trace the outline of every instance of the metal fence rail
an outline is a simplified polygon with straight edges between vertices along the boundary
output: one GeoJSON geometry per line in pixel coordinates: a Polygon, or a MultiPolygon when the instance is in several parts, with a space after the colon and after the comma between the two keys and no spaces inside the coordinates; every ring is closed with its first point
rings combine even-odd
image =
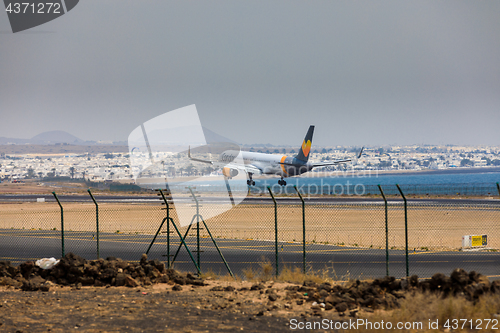
{"type": "MultiPolygon", "coordinates": [[[[277,274],[286,267],[308,272],[321,272],[338,279],[382,277],[388,274],[400,277],[416,274],[422,277],[432,276],[436,272],[448,273],[454,268],[459,267],[495,277],[500,276],[500,227],[500,189],[497,184],[453,185],[449,186],[433,185],[422,187],[411,185],[373,187],[370,200],[338,200],[334,197],[323,196],[321,200],[302,200],[295,189],[285,198],[278,196],[274,204],[268,191],[266,203],[243,203],[219,215],[209,218],[198,228],[179,227],[175,207],[169,213],[181,235],[186,235],[184,247],[179,247],[181,239],[169,223],[163,224],[166,214],[159,200],[157,204],[101,203],[90,194],[87,202],[31,203],[0,205],[0,259],[19,263],[44,257],[60,257],[62,253],[74,252],[88,259],[113,256],[136,261],[146,250],[151,258],[168,262],[179,248],[173,267],[194,272],[199,266],[203,272],[209,270],[223,274],[229,271],[241,276],[249,275],[264,265],[273,269],[272,274],[277,274]],[[462,249],[462,236],[487,235],[487,244],[476,248],[462,249]],[[453,192],[474,194],[477,200],[441,199],[439,194],[453,192]],[[418,200],[423,193],[433,195],[433,200],[418,200]],[[186,247],[191,250],[193,257],[189,256],[186,247]],[[197,265],[192,265],[195,256],[197,265]],[[402,195],[407,198],[406,206],[402,195]]],[[[203,209],[210,211],[210,204],[203,204],[203,209]]]]}

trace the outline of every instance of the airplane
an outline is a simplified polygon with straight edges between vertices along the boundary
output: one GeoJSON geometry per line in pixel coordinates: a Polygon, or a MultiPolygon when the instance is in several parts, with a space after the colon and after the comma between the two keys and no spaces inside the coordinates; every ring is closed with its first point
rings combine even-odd
{"type": "MultiPolygon", "coordinates": [[[[284,178],[300,175],[309,171],[316,167],[321,167],[350,162],[351,159],[338,160],[326,162],[308,162],[311,147],[313,134],[315,126],[311,125],[309,128],[298,154],[292,157],[284,155],[282,156],[272,154],[231,150],[227,150],[221,153],[217,161],[206,160],[192,157],[190,147],[188,151],[188,157],[193,161],[223,166],[222,174],[229,179],[238,175],[239,172],[246,172],[248,176],[247,184],[250,186],[255,185],[255,181],[252,179],[253,175],[277,175],[282,178],[277,183],[282,186],[286,185],[284,178]],[[244,165],[236,163],[232,163],[237,157],[242,158],[244,165]]],[[[358,156],[360,157],[364,148],[362,148],[358,156]]]]}

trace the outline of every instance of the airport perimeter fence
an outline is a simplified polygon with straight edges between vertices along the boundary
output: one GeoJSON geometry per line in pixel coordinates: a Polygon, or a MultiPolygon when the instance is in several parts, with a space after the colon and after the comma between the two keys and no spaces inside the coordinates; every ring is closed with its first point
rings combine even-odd
{"type": "MultiPolygon", "coordinates": [[[[500,276],[500,191],[498,184],[480,186],[456,185],[451,186],[433,185],[418,187],[414,185],[388,185],[367,187],[371,194],[362,196],[310,196],[289,186],[287,195],[267,191],[219,215],[206,219],[206,225],[192,225],[190,229],[179,225],[175,211],[181,205],[170,205],[169,215],[173,221],[166,220],[167,211],[160,195],[156,204],[120,202],[103,203],[89,195],[88,201],[74,202],[67,200],[40,203],[0,204],[0,260],[8,260],[16,264],[46,257],[60,257],[65,253],[73,252],[90,260],[112,256],[128,260],[139,260],[142,253],[148,253],[149,258],[162,260],[180,270],[196,272],[198,266],[202,272],[212,271],[219,274],[233,273],[243,277],[251,277],[262,270],[272,275],[288,269],[328,276],[341,280],[378,277],[389,275],[400,277],[416,274],[422,277],[429,277],[438,272],[449,274],[455,268],[459,267],[469,271],[474,270],[494,278],[500,276]],[[185,246],[181,246],[180,235],[185,236],[185,246]]],[[[217,203],[201,202],[199,211],[209,213],[217,203]]],[[[185,207],[195,207],[195,202],[188,202],[185,207]]]]}

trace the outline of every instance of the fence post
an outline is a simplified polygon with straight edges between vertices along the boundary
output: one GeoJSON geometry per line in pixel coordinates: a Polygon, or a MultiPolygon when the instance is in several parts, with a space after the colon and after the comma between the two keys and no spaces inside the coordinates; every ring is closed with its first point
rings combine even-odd
{"type": "MultiPolygon", "coordinates": [[[[187,245],[184,240],[185,237],[182,236],[172,218],[170,217],[169,212],[170,208],[169,203],[166,197],[161,189],[159,189],[160,194],[166,206],[167,212],[167,216],[163,219],[159,229],[154,238],[148,249],[148,252],[155,240],[161,229],[164,222],[167,221],[167,257],[170,258],[170,242],[169,233],[170,229],[169,226],[171,222],[175,229],[181,241],[181,245],[184,245],[190,257],[198,272],[198,275],[202,275],[200,269],[187,245]]],[[[168,262],[169,269],[171,266],[170,259],[168,262]]],[[[175,259],[175,257],[172,261],[172,265],[175,259]]],[[[179,252],[180,246],[178,250],[179,252]]]]}
{"type": "Polygon", "coordinates": [[[278,276],[279,272],[279,264],[278,239],[278,227],[277,222],[278,224],[277,217],[277,203],[273,194],[271,190],[270,186],[267,186],[268,190],[271,196],[274,203],[274,207],[275,225],[275,253],[276,277],[278,276]]]}
{"type": "Polygon", "coordinates": [[[98,204],[93,195],[90,189],[88,189],[88,192],[94,203],[96,207],[96,232],[97,250],[97,259],[101,258],[100,257],[99,240],[99,209],[98,204]]]}
{"type": "Polygon", "coordinates": [[[409,277],[409,264],[408,245],[408,227],[407,208],[407,200],[399,185],[397,183],[396,185],[397,187],[404,200],[405,220],[405,246],[406,266],[406,277],[409,277]]]}
{"type": "Polygon", "coordinates": [[[199,220],[200,216],[199,211],[199,203],[197,198],[191,187],[188,187],[189,190],[195,202],[196,206],[196,225],[197,245],[197,260],[198,266],[201,270],[200,259],[200,225],[199,220]]]}
{"type": "Polygon", "coordinates": [[[380,191],[384,201],[385,205],[385,233],[386,256],[386,276],[389,276],[389,254],[388,235],[388,203],[385,195],[381,187],[381,185],[377,185],[380,191]]]}
{"type": "Polygon", "coordinates": [[[305,219],[305,203],[303,198],[296,186],[295,185],[293,186],[297,193],[302,203],[302,213],[303,241],[303,273],[306,274],[306,238],[305,219]]]}
{"type": "Polygon", "coordinates": [[[66,256],[65,255],[64,236],[64,214],[63,207],[57,196],[55,192],[52,192],[52,193],[56,200],[59,205],[61,212],[61,237],[62,253],[62,257],[66,256]]]}

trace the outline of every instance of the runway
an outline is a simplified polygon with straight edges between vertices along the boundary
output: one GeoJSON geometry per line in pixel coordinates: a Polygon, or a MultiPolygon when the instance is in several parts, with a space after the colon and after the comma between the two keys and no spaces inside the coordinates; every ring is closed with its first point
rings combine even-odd
{"type": "MultiPolygon", "coordinates": [[[[306,244],[306,270],[322,273],[339,280],[373,278],[386,276],[386,258],[385,249],[377,249],[316,244],[306,244]]],[[[500,279],[500,255],[496,252],[466,252],[458,251],[439,252],[417,251],[409,253],[409,275],[415,274],[422,278],[427,278],[438,272],[449,274],[455,268],[462,268],[468,271],[474,270],[493,279],[500,279]]],[[[0,260],[8,260],[15,264],[47,257],[61,258],[62,248],[60,231],[53,231],[0,229],[0,260]]],[[[244,277],[246,269],[251,268],[257,272],[265,261],[272,266],[274,275],[275,261],[275,245],[273,241],[230,239],[215,239],[218,245],[233,272],[237,275],[244,277]]],[[[127,260],[137,261],[146,251],[154,235],[132,234],[101,233],[99,243],[100,258],[112,256],[127,260]]],[[[66,231],[64,241],[65,253],[72,252],[89,259],[97,259],[97,236],[90,232],[76,232],[66,231]]],[[[227,271],[210,238],[201,238],[200,243],[200,268],[205,272],[209,270],[224,275],[227,271]]],[[[279,242],[278,247],[278,261],[280,271],[286,266],[291,268],[296,267],[302,270],[303,264],[302,244],[279,242]]],[[[389,274],[399,278],[405,276],[406,269],[405,250],[389,250],[389,274]]],[[[158,237],[149,254],[149,258],[167,262],[167,236],[161,233],[158,237]]],[[[184,271],[196,271],[184,247],[180,251],[174,267],[184,271]]],[[[196,238],[189,236],[186,242],[196,259],[196,238]]],[[[171,256],[179,246],[179,237],[171,236],[171,256]]]]}
{"type": "MultiPolygon", "coordinates": [[[[305,204],[359,204],[384,205],[383,197],[358,197],[354,196],[310,197],[304,196],[305,204]]],[[[493,198],[473,199],[428,198],[411,198],[407,201],[417,204],[438,205],[454,205],[458,204],[463,205],[486,205],[499,207],[500,203],[500,199],[493,198]]],[[[157,204],[161,204],[157,194],[153,193],[149,195],[140,195],[136,196],[126,195],[122,196],[118,195],[96,195],[95,197],[98,203],[120,203],[124,204],[128,203],[157,204]]],[[[22,202],[37,202],[37,198],[42,198],[47,202],[55,203],[56,201],[53,195],[42,195],[31,194],[27,195],[0,195],[0,202],[13,202],[17,203],[22,202]]],[[[89,195],[57,195],[61,202],[93,203],[89,195]]],[[[269,195],[260,197],[249,196],[245,198],[241,204],[264,204],[269,205],[273,204],[272,198],[269,195]]],[[[299,197],[276,197],[278,205],[292,205],[301,204],[299,197]]],[[[203,194],[203,201],[207,203],[216,203],[220,201],[220,197],[203,194]]],[[[389,204],[398,204],[404,201],[400,198],[388,198],[389,204]]],[[[192,202],[190,197],[179,199],[183,202],[192,202]]]]}

